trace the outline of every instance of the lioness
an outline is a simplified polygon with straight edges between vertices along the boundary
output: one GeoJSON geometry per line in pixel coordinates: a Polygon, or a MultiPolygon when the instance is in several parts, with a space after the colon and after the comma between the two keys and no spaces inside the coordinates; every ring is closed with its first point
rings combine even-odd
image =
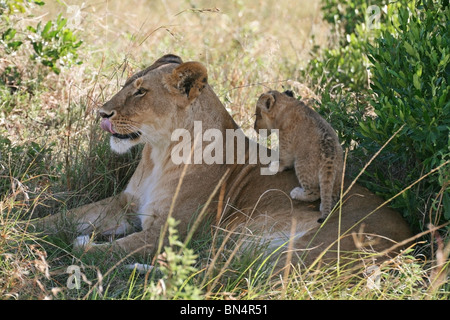
{"type": "MultiPolygon", "coordinates": [[[[205,205],[214,190],[220,190],[209,203],[208,212],[217,212],[217,205],[223,206],[222,217],[217,221],[224,221],[230,229],[245,224],[245,229],[261,236],[260,240],[268,241],[275,245],[283,245],[288,239],[303,255],[303,262],[308,263],[326,249],[330,258],[336,258],[336,252],[330,249],[341,234],[340,247],[342,252],[355,250],[354,241],[348,235],[351,230],[361,230],[360,223],[365,223],[364,231],[377,241],[373,248],[380,250],[410,236],[409,228],[398,213],[386,207],[377,208],[383,200],[356,184],[343,202],[341,220],[335,213],[320,228],[318,223],[319,213],[310,203],[292,202],[286,194],[298,184],[294,171],[284,171],[273,176],[261,174],[260,168],[268,164],[230,163],[194,164],[175,163],[171,159],[172,152],[181,142],[170,139],[174,130],[182,128],[194,139],[194,121],[201,121],[203,133],[210,128],[223,133],[228,129],[239,129],[208,83],[207,69],[199,62],[184,62],[176,55],[165,55],[146,69],[137,73],[127,80],[123,88],[100,108],[101,127],[111,134],[110,140],[111,148],[118,153],[126,152],[135,145],[143,143],[142,157],[126,188],[118,195],[40,220],[39,226],[48,232],[58,232],[58,221],[70,220],[76,223],[78,234],[113,234],[123,236],[111,243],[87,244],[85,250],[109,250],[128,253],[151,254],[157,247],[162,228],[165,224],[169,213],[180,222],[178,230],[181,235],[186,235],[194,217],[205,205]]],[[[249,139],[245,138],[245,144],[249,146],[249,139]]],[[[209,145],[202,145],[203,151],[209,145]]]]}
{"type": "Polygon", "coordinates": [[[316,112],[301,101],[294,98],[292,91],[280,92],[272,90],[260,96],[256,105],[254,129],[277,129],[279,137],[280,160],[276,167],[280,171],[293,167],[301,186],[291,190],[290,194],[293,199],[305,201],[314,201],[321,198],[320,208],[321,216],[317,222],[322,223],[332,210],[339,197],[343,167],[343,151],[336,133],[329,123],[316,112]]]}

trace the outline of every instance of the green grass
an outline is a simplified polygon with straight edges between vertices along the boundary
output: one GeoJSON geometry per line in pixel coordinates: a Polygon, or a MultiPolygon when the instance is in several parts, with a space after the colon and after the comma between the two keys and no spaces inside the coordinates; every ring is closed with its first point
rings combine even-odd
{"type": "MultiPolygon", "coordinates": [[[[28,60],[29,51],[25,50],[13,58],[21,79],[21,88],[14,93],[0,84],[0,298],[5,299],[179,299],[187,298],[220,299],[448,299],[450,288],[447,277],[450,246],[436,233],[399,256],[373,266],[374,253],[365,248],[346,265],[326,265],[320,261],[309,269],[297,264],[281,263],[282,269],[275,268],[276,255],[267,258],[264,244],[240,247],[243,239],[206,225],[188,244],[180,243],[172,224],[170,229],[172,241],[171,246],[161,251],[158,268],[146,274],[139,274],[123,267],[137,260],[127,256],[95,255],[72,251],[71,244],[75,235],[69,231],[55,237],[42,238],[27,227],[29,219],[56,213],[118,193],[122,190],[139,160],[139,147],[124,156],[114,155],[109,148],[107,138],[99,128],[95,109],[119,90],[126,78],[166,53],[176,53],[186,60],[200,61],[208,67],[210,83],[229,112],[248,134],[252,134],[254,104],[259,94],[269,88],[302,90],[300,70],[307,65],[311,48],[310,37],[314,34],[319,44],[325,45],[328,26],[321,21],[318,3],[306,0],[293,7],[291,1],[194,1],[167,1],[149,2],[136,0],[131,6],[122,1],[71,1],[81,9],[81,21],[73,20],[73,26],[84,43],[78,52],[83,64],[62,70],[58,76],[28,60]],[[78,266],[82,273],[80,289],[68,289],[68,266],[78,266]]],[[[66,6],[55,2],[29,12],[37,16],[46,13],[44,20],[56,17],[60,12],[69,19],[72,15],[66,6]]],[[[12,62],[4,58],[0,63],[0,72],[12,62]]]]}

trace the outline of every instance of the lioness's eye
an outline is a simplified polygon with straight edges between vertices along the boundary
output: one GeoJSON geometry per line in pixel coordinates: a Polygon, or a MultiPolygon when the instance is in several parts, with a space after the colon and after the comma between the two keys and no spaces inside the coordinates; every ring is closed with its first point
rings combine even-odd
{"type": "Polygon", "coordinates": [[[139,88],[134,94],[134,96],[141,96],[145,95],[145,94],[147,91],[141,88],[139,88]]]}

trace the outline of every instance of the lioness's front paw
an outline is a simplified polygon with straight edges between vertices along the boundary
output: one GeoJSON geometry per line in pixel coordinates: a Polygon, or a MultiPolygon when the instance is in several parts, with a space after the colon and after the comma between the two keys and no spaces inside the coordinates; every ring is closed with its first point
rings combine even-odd
{"type": "Polygon", "coordinates": [[[154,266],[146,264],[136,263],[135,264],[131,264],[125,265],[125,268],[131,270],[136,270],[137,272],[141,274],[145,274],[153,270],[154,266]]]}
{"type": "Polygon", "coordinates": [[[73,243],[73,249],[76,250],[92,251],[93,247],[98,248],[104,245],[102,244],[98,244],[94,243],[89,235],[84,235],[76,238],[73,243]]]}
{"type": "Polygon", "coordinates": [[[104,252],[110,248],[111,247],[111,243],[102,243],[100,244],[92,242],[92,240],[90,236],[86,235],[84,236],[80,236],[75,239],[73,243],[73,250],[76,251],[91,252],[89,253],[98,252],[104,252]]]}
{"type": "Polygon", "coordinates": [[[82,236],[80,236],[76,238],[73,242],[73,249],[75,250],[79,249],[83,249],[89,246],[90,244],[90,236],[86,235],[82,236]]]}

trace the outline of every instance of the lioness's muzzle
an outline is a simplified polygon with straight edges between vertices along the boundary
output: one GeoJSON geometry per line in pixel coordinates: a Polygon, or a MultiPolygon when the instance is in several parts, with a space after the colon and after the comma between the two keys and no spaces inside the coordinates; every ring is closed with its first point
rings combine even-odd
{"type": "Polygon", "coordinates": [[[103,118],[101,122],[100,127],[104,130],[112,134],[115,138],[122,139],[132,139],[130,140],[136,139],[141,135],[141,131],[140,133],[139,131],[126,134],[122,134],[118,133],[113,130],[111,121],[107,118],[103,118]]]}

